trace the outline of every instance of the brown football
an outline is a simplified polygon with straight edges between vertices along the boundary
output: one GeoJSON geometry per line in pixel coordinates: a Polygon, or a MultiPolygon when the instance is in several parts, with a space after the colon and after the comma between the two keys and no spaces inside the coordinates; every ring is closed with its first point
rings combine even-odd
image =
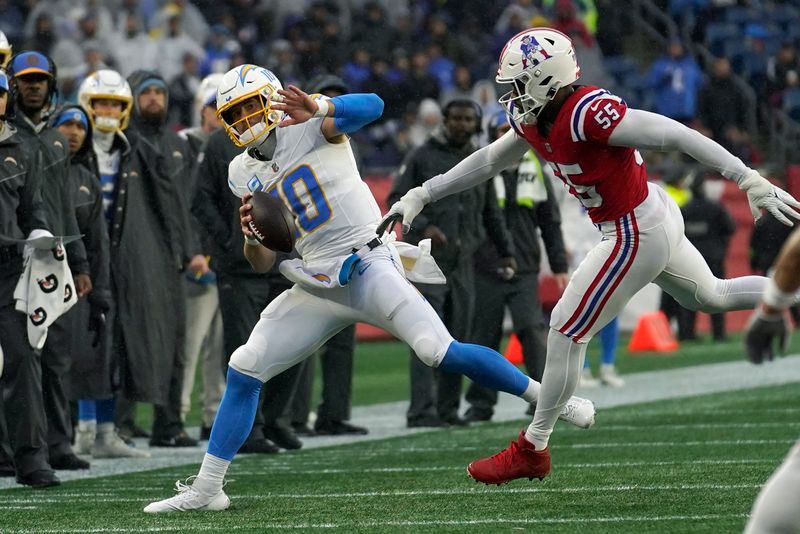
{"type": "Polygon", "coordinates": [[[252,206],[251,215],[252,219],[249,224],[250,229],[261,244],[270,249],[287,253],[292,251],[297,234],[293,215],[284,204],[280,198],[264,192],[259,191],[254,193],[250,202],[252,206]]]}

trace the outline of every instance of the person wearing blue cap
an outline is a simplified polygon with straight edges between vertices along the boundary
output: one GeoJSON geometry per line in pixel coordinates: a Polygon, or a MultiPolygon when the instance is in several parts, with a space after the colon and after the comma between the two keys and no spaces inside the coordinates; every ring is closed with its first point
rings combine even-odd
{"type": "Polygon", "coordinates": [[[93,150],[93,133],[88,115],[80,106],[68,105],[54,115],[52,125],[68,140],[70,155],[68,182],[77,199],[76,215],[90,264],[93,288],[89,296],[76,304],[73,320],[72,358],[69,380],[69,396],[78,406],[78,422],[74,450],[78,454],[90,454],[95,458],[146,457],[148,453],[128,446],[113,433],[114,413],[113,388],[114,361],[111,356],[111,336],[107,322],[112,306],[109,265],[110,261],[109,235],[103,207],[103,191],[99,180],[95,154],[93,150]]]}
{"type": "Polygon", "coordinates": [[[23,257],[21,247],[13,241],[43,235],[51,235],[41,191],[41,174],[37,165],[37,156],[6,120],[10,89],[8,77],[0,69],[0,162],[0,182],[4,183],[0,191],[0,342],[4,356],[3,369],[0,375],[0,415],[4,415],[5,425],[0,425],[0,476],[15,476],[18,482],[38,489],[61,484],[49,462],[48,453],[46,418],[41,386],[42,367],[40,354],[32,349],[27,336],[27,316],[15,310],[14,290],[23,271],[23,257]]]}
{"type": "MultiPolygon", "coordinates": [[[[66,139],[47,122],[55,108],[58,96],[56,66],[47,55],[34,51],[27,51],[14,55],[9,64],[9,69],[15,114],[12,122],[25,142],[36,149],[42,162],[42,192],[52,232],[56,235],[70,236],[79,234],[75,210],[75,196],[67,187],[68,160],[69,152],[66,139]]],[[[71,310],[58,319],[49,329],[48,337],[42,352],[42,388],[47,419],[49,453],[51,465],[57,469],[87,469],[89,464],[75,455],[71,449],[72,433],[69,402],[66,394],[71,355],[64,348],[71,344],[71,316],[75,313],[71,310]]],[[[93,290],[85,248],[81,239],[66,244],[67,260],[73,276],[78,298],[85,298],[93,290]]]]}
{"type": "MultiPolygon", "coordinates": [[[[546,340],[547,326],[540,306],[538,278],[541,260],[539,237],[541,233],[549,263],[559,290],[563,290],[567,281],[567,261],[562,235],[560,214],[545,167],[530,150],[515,167],[507,169],[495,177],[490,183],[506,226],[512,238],[516,269],[510,270],[502,264],[502,256],[492,240],[486,239],[475,257],[475,297],[481,320],[474,323],[471,342],[499,350],[503,332],[502,326],[506,307],[511,314],[513,331],[521,343],[523,360],[528,375],[539,382],[542,377],[546,356],[546,340]]],[[[489,421],[498,398],[496,392],[473,382],[465,395],[469,406],[465,417],[471,421],[489,421]]],[[[490,143],[510,129],[505,112],[499,111],[490,117],[487,126],[490,143]]]]}

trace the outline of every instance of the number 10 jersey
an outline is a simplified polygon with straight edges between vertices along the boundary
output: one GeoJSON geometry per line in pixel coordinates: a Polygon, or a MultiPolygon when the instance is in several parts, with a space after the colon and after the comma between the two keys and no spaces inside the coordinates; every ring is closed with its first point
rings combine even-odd
{"type": "Polygon", "coordinates": [[[589,215],[594,223],[617,220],[629,213],[645,199],[648,193],[646,169],[640,153],[633,148],[608,145],[608,139],[627,111],[627,106],[623,100],[603,89],[592,86],[578,86],[572,94],[568,96],[558,114],[548,136],[542,136],[535,125],[511,124],[517,134],[526,139],[542,159],[547,161],[572,194],[587,208],[589,215]]]}
{"type": "Polygon", "coordinates": [[[380,220],[380,211],[370,189],[361,179],[348,141],[341,143],[329,143],[321,132],[322,118],[315,118],[301,124],[277,129],[270,134],[278,136],[272,160],[260,161],[245,152],[233,159],[229,167],[229,187],[236,196],[241,197],[248,191],[263,191],[279,196],[295,216],[295,223],[299,234],[294,247],[305,261],[334,258],[349,255],[354,247],[359,248],[375,237],[375,230],[380,220]]]}

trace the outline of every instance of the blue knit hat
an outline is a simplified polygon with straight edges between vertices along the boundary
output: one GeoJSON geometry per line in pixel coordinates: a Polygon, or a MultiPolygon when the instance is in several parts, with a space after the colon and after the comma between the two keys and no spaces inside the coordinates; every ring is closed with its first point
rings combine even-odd
{"type": "Polygon", "coordinates": [[[57,115],[53,123],[53,127],[57,127],[69,121],[77,121],[83,124],[84,129],[88,129],[88,118],[81,108],[75,107],[67,107],[57,115]]]}

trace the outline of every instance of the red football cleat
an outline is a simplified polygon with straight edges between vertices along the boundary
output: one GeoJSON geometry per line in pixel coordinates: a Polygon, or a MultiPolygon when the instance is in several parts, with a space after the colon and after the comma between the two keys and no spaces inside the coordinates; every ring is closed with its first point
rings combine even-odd
{"type": "Polygon", "coordinates": [[[518,478],[527,478],[532,481],[535,477],[541,480],[550,474],[551,468],[551,461],[549,448],[539,451],[535,450],[534,445],[526,440],[524,431],[519,434],[518,440],[510,443],[509,447],[490,457],[474,461],[467,468],[468,475],[478,482],[501,485],[518,478]]]}

